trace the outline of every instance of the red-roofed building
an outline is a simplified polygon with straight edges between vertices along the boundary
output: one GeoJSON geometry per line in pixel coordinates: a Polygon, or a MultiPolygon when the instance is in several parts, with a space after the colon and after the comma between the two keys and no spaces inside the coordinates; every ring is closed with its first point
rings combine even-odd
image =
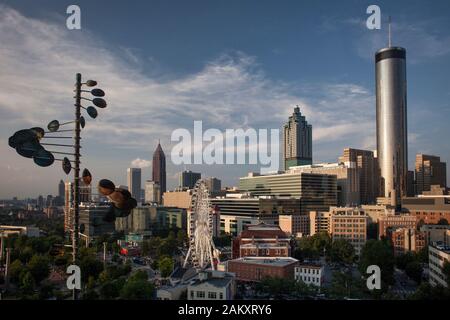
{"type": "Polygon", "coordinates": [[[278,226],[265,224],[264,222],[256,225],[250,225],[239,234],[239,236],[233,239],[232,257],[235,259],[243,257],[289,257],[291,254],[291,238],[278,226]]]}

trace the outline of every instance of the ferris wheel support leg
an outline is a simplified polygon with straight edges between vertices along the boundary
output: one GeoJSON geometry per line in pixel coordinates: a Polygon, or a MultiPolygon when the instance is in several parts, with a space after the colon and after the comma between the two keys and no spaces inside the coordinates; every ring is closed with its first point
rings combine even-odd
{"type": "Polygon", "coordinates": [[[183,264],[183,268],[185,268],[187,264],[191,254],[191,247],[189,247],[188,252],[187,252],[185,260],[183,264]]]}

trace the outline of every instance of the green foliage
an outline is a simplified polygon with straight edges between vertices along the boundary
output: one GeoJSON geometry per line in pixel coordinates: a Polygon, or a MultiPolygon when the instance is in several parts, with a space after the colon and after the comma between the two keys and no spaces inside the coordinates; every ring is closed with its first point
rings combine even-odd
{"type": "Polygon", "coordinates": [[[367,267],[371,265],[375,265],[379,266],[381,270],[382,288],[383,290],[388,289],[383,284],[394,284],[394,279],[393,275],[394,271],[394,265],[395,261],[392,248],[390,242],[387,240],[368,240],[364,246],[361,252],[359,263],[359,269],[362,274],[366,274],[367,267]]]}
{"type": "Polygon", "coordinates": [[[256,284],[256,291],[262,294],[269,295],[275,298],[281,298],[286,295],[299,298],[312,296],[316,294],[318,290],[318,288],[312,285],[308,285],[301,281],[297,282],[297,281],[284,278],[274,277],[266,277],[260,282],[256,284]]]}
{"type": "Polygon", "coordinates": [[[432,286],[427,282],[422,282],[420,286],[418,288],[415,293],[408,297],[411,300],[450,300],[450,289],[439,286],[434,287],[432,286]]]}
{"type": "Polygon", "coordinates": [[[81,277],[83,282],[87,281],[90,277],[94,277],[92,278],[97,279],[99,275],[103,270],[103,263],[92,256],[86,256],[80,260],[79,265],[80,268],[82,272],[81,273],[81,277]]]}
{"type": "Polygon", "coordinates": [[[146,280],[144,280],[138,277],[137,279],[132,277],[130,277],[123,287],[120,293],[120,298],[128,300],[150,300],[153,296],[154,290],[154,286],[146,280]]]}
{"type": "Polygon", "coordinates": [[[126,280],[122,278],[116,280],[105,282],[100,288],[100,298],[105,300],[109,300],[118,298],[122,289],[126,282],[126,280]]]}
{"type": "Polygon", "coordinates": [[[36,285],[35,279],[34,278],[32,274],[29,271],[25,273],[20,282],[20,287],[21,291],[25,294],[32,294],[36,285]]]}
{"type": "Polygon", "coordinates": [[[302,260],[307,259],[311,259],[315,260],[325,253],[330,249],[331,243],[331,239],[327,232],[321,232],[309,237],[303,237],[298,241],[296,250],[294,252],[294,257],[302,261],[302,260]]]}
{"type": "Polygon", "coordinates": [[[13,283],[18,283],[19,280],[22,274],[28,270],[26,268],[19,259],[15,259],[10,265],[9,271],[10,279],[13,283]]]}
{"type": "Polygon", "coordinates": [[[40,255],[34,255],[31,259],[27,266],[30,272],[33,276],[36,282],[37,283],[41,283],[40,282],[48,277],[50,273],[49,260],[47,257],[40,255]]]}
{"type": "Polygon", "coordinates": [[[416,261],[412,261],[408,263],[405,268],[405,273],[412,279],[418,283],[420,283],[422,278],[422,267],[420,263],[416,261]]]}
{"type": "Polygon", "coordinates": [[[354,262],[355,256],[354,248],[353,247],[349,241],[344,239],[336,239],[331,245],[329,252],[329,259],[333,262],[339,263],[350,264],[354,262]]]}
{"type": "Polygon", "coordinates": [[[330,287],[326,289],[326,293],[328,297],[335,299],[345,299],[343,298],[361,299],[365,297],[364,292],[366,288],[365,281],[361,279],[355,279],[351,273],[343,272],[334,272],[332,276],[332,281],[330,287]]]}
{"type": "Polygon", "coordinates": [[[166,277],[170,276],[171,272],[172,273],[174,266],[174,262],[172,258],[167,256],[163,256],[165,257],[161,257],[158,261],[158,268],[161,273],[161,276],[165,278],[166,277]]]}

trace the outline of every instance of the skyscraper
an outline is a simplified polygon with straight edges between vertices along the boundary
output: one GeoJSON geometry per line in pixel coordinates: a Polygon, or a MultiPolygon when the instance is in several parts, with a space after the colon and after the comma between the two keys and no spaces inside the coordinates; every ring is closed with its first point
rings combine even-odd
{"type": "Polygon", "coordinates": [[[64,199],[65,189],[65,184],[63,180],[60,180],[59,184],[58,185],[58,196],[62,199],[64,199]]]}
{"type": "Polygon", "coordinates": [[[373,151],[348,148],[344,148],[343,156],[339,157],[339,161],[345,164],[349,167],[356,167],[358,172],[359,179],[360,197],[361,204],[374,204],[379,194],[379,172],[377,160],[373,151]]]}
{"type": "Polygon", "coordinates": [[[440,157],[431,155],[418,154],[416,155],[415,170],[416,182],[417,194],[421,194],[425,191],[430,191],[432,185],[438,185],[441,187],[446,188],[447,184],[446,183],[447,178],[446,173],[446,163],[440,161],[440,157]]]}
{"type": "Polygon", "coordinates": [[[221,180],[214,177],[209,177],[205,179],[205,183],[211,195],[213,195],[221,191],[221,180]]]}
{"type": "Polygon", "coordinates": [[[406,70],[406,49],[399,47],[389,47],[380,50],[375,54],[376,72],[376,100],[377,146],[377,155],[380,169],[381,181],[381,196],[394,200],[396,205],[400,205],[401,201],[401,197],[406,196],[408,164],[407,153],[407,93],[406,70]]]}
{"type": "Polygon", "coordinates": [[[187,188],[192,189],[195,185],[198,180],[201,179],[201,173],[198,173],[187,170],[188,171],[183,171],[180,173],[179,180],[179,186],[182,188],[187,188]]]}
{"type": "Polygon", "coordinates": [[[127,171],[127,182],[128,190],[131,194],[133,198],[137,200],[138,204],[141,200],[141,168],[128,168],[127,171]]]}
{"type": "Polygon", "coordinates": [[[159,142],[158,145],[154,153],[153,152],[152,169],[152,181],[160,185],[160,194],[163,195],[166,190],[166,166],[165,155],[159,142]]]}
{"type": "Polygon", "coordinates": [[[299,106],[294,108],[294,113],[289,118],[288,122],[284,125],[283,146],[283,151],[284,169],[287,170],[290,166],[308,165],[312,164],[312,126],[308,124],[304,116],[301,115],[299,106]]]}

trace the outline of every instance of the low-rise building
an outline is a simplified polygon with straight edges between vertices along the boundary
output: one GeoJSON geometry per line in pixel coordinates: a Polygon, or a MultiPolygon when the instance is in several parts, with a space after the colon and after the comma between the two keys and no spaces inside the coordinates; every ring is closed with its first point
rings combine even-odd
{"type": "Polygon", "coordinates": [[[233,273],[213,270],[207,270],[199,272],[197,279],[193,280],[188,284],[187,291],[187,300],[233,300],[236,292],[235,276],[233,273]]]}
{"type": "Polygon", "coordinates": [[[400,255],[412,251],[416,252],[419,251],[426,246],[427,241],[426,240],[426,233],[422,231],[411,228],[397,228],[391,232],[390,236],[392,243],[394,251],[394,255],[400,255]]]}
{"type": "Polygon", "coordinates": [[[309,215],[310,229],[310,235],[312,236],[316,234],[316,233],[325,232],[329,233],[331,232],[330,227],[330,216],[331,216],[330,212],[326,211],[327,212],[317,211],[310,211],[309,215]]]}
{"type": "Polygon", "coordinates": [[[321,288],[323,281],[324,266],[317,264],[301,264],[295,267],[295,278],[297,281],[301,281],[307,284],[311,284],[321,288]]]}
{"type": "Polygon", "coordinates": [[[236,279],[242,281],[258,282],[268,277],[274,277],[294,280],[295,268],[298,263],[297,259],[290,257],[245,257],[227,261],[227,271],[232,272],[236,274],[236,279]]]}
{"type": "Polygon", "coordinates": [[[282,229],[278,226],[261,223],[256,225],[251,225],[241,232],[239,236],[233,239],[232,246],[232,257],[234,258],[254,256],[255,257],[289,257],[291,253],[291,240],[287,234],[281,230],[282,229]]]}

